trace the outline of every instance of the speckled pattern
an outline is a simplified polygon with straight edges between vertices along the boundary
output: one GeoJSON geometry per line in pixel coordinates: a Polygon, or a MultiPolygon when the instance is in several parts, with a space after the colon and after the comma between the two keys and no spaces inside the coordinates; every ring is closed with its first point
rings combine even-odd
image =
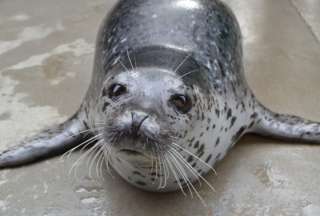
{"type": "MultiPolygon", "coordinates": [[[[59,130],[53,129],[46,132],[40,139],[36,137],[31,141],[0,154],[0,166],[4,168],[29,163],[70,149],[81,143],[82,131],[90,129],[95,133],[95,138],[89,138],[84,144],[97,138],[99,143],[91,147],[111,145],[111,149],[98,147],[107,150],[107,158],[113,168],[123,177],[131,183],[146,190],[159,191],[168,191],[180,189],[186,184],[189,190],[194,189],[190,184],[199,178],[207,182],[203,177],[217,161],[221,160],[230,148],[243,134],[253,120],[249,118],[253,103],[248,103],[249,92],[243,78],[241,41],[239,26],[232,12],[223,4],[217,1],[193,1],[191,6],[189,2],[174,1],[120,1],[115,8],[107,17],[101,26],[97,40],[94,72],[90,88],[78,114],[68,127],[58,125],[59,130]],[[149,116],[141,127],[141,132],[146,138],[139,150],[139,144],[131,144],[130,148],[144,152],[149,148],[154,158],[143,165],[128,163],[123,165],[122,161],[128,161],[122,156],[114,156],[113,152],[117,152],[125,147],[121,146],[118,141],[114,143],[109,138],[117,126],[123,128],[125,115],[131,115],[143,109],[149,116]],[[193,108],[188,114],[180,114],[167,103],[173,94],[189,95],[193,108]],[[129,92],[124,100],[112,101],[107,96],[108,89],[115,83],[125,84],[129,92]],[[107,127],[103,132],[104,139],[99,138],[101,131],[96,129],[104,120],[107,127]],[[129,66],[126,62],[131,64],[132,72],[128,71],[129,66]],[[245,113],[246,105],[250,107],[245,113]],[[145,86],[142,91],[139,86],[145,86]],[[148,140],[153,141],[149,145],[148,140]],[[153,169],[154,159],[156,163],[153,169]],[[156,86],[156,90],[151,89],[156,86]],[[215,140],[214,145],[211,140],[215,140]]],[[[94,156],[96,160],[101,161],[100,156],[94,156]]],[[[126,133],[122,128],[119,133],[126,133]]]]}
{"type": "MultiPolygon", "coordinates": [[[[57,201],[48,205],[45,210],[35,210],[36,214],[43,215],[43,214],[52,215],[64,215],[73,214],[77,215],[82,214],[87,215],[88,210],[92,214],[98,214],[115,215],[124,214],[139,215],[140,210],[148,214],[147,212],[155,212],[155,209],[163,215],[170,215],[173,211],[175,215],[179,214],[184,215],[188,214],[197,215],[223,215],[227,214],[238,215],[276,215],[280,214],[287,215],[316,215],[319,210],[316,199],[313,197],[317,197],[317,191],[312,190],[313,185],[317,185],[316,181],[318,178],[314,175],[314,181],[298,186],[293,186],[291,180],[286,174],[289,170],[279,169],[278,160],[282,161],[282,165],[286,167],[293,167],[304,166],[305,163],[312,171],[313,167],[304,162],[303,164],[297,162],[300,160],[290,160],[290,164],[285,163],[285,158],[293,156],[295,154],[283,154],[279,159],[276,154],[274,160],[272,154],[268,154],[269,150],[260,145],[255,148],[255,145],[248,148],[242,147],[243,151],[239,152],[245,153],[248,155],[248,163],[240,159],[234,162],[241,168],[242,173],[239,179],[237,172],[232,171],[232,168],[224,166],[228,162],[223,162],[218,168],[218,173],[221,175],[227,172],[236,176],[229,176],[228,181],[225,181],[223,176],[215,177],[215,181],[210,181],[210,175],[207,179],[214,185],[218,192],[213,193],[207,186],[203,187],[200,187],[200,193],[209,205],[208,207],[200,207],[201,203],[197,200],[189,201],[180,199],[178,194],[159,195],[141,193],[137,194],[135,190],[128,187],[115,188],[106,178],[107,182],[95,184],[90,176],[86,177],[86,171],[90,170],[91,175],[92,167],[90,163],[88,168],[81,165],[81,174],[80,179],[78,176],[74,178],[79,180],[74,185],[81,184],[81,186],[75,186],[73,191],[77,194],[81,194],[81,205],[88,206],[92,206],[91,210],[87,208],[82,210],[71,209],[72,204],[70,200],[67,205],[61,206],[57,201]],[[263,195],[259,193],[252,192],[251,194],[255,197],[259,196],[259,199],[249,198],[243,199],[247,189],[251,191],[253,187],[264,191],[263,187],[256,187],[258,186],[250,175],[246,174],[246,169],[252,170],[255,177],[267,189],[273,188],[273,194],[276,193],[278,198],[273,202],[271,198],[269,198],[275,195],[263,195]],[[129,204],[130,197],[134,199],[137,204],[145,204],[143,208],[132,207],[123,208],[118,205],[129,204]],[[268,156],[267,162],[260,164],[250,164],[250,161],[256,161],[266,157],[264,156],[268,156]],[[289,204],[278,202],[277,199],[282,200],[291,200],[289,204]],[[300,189],[309,195],[304,195],[300,192],[301,196],[296,192],[300,189]],[[115,202],[117,196],[114,198],[113,192],[118,195],[120,203],[115,202]],[[256,149],[259,149],[259,147],[263,149],[263,155],[259,154],[256,149]],[[126,195],[126,199],[120,198],[121,191],[126,195]],[[175,204],[175,208],[168,208],[171,204],[175,204]],[[110,196],[103,196],[105,190],[110,196]],[[107,187],[105,188],[100,187],[96,185],[104,185],[107,187]],[[253,152],[251,157],[247,153],[253,152]],[[203,188],[207,187],[208,193],[203,188]],[[130,195],[130,191],[134,191],[134,193],[130,195]],[[307,193],[311,188],[312,192],[307,193]],[[200,208],[193,208],[199,205],[200,208]],[[297,191],[292,195],[292,191],[297,191]],[[53,207],[57,205],[61,207],[53,207]],[[103,204],[104,208],[100,208],[103,204]],[[163,208],[164,204],[167,208],[163,208]],[[208,203],[208,201],[215,204],[208,203]],[[251,182],[249,186],[248,182],[251,182]]],[[[210,162],[210,160],[215,161],[212,155],[205,155],[204,146],[201,142],[203,140],[208,140],[208,137],[204,138],[210,129],[213,131],[218,130],[219,127],[211,123],[220,118],[223,119],[222,124],[228,124],[228,127],[224,126],[220,128],[220,133],[232,134],[232,138],[227,138],[230,140],[237,140],[245,131],[248,128],[259,129],[257,132],[264,134],[268,131],[272,135],[294,139],[301,138],[306,139],[310,138],[310,141],[317,141],[317,127],[316,123],[305,121],[296,117],[286,116],[279,116],[278,114],[270,113],[267,109],[261,108],[251,101],[251,94],[247,94],[249,101],[243,102],[243,104],[229,101],[236,101],[236,99],[240,99],[243,97],[234,97],[240,92],[240,96],[242,92],[240,88],[244,86],[247,90],[245,83],[240,83],[240,87],[235,88],[239,91],[229,91],[235,83],[233,79],[227,80],[232,77],[232,74],[236,74],[235,77],[242,81],[241,76],[238,72],[242,73],[240,65],[234,68],[239,70],[228,70],[228,75],[224,84],[219,86],[217,82],[212,87],[213,90],[215,87],[219,94],[214,94],[218,99],[214,98],[212,101],[219,105],[221,109],[217,113],[217,109],[208,109],[213,113],[215,118],[207,118],[203,114],[204,107],[196,108],[192,110],[194,118],[191,118],[191,120],[202,122],[198,125],[199,129],[193,131],[199,136],[198,140],[193,140],[191,136],[189,142],[195,143],[189,146],[191,148],[195,148],[195,150],[200,157],[208,156],[204,158],[210,162]],[[241,111],[246,114],[240,122],[245,124],[240,125],[238,119],[234,118],[241,116],[241,111]],[[228,102],[226,107],[225,98],[219,98],[219,96],[223,96],[224,94],[232,97],[228,97],[228,102]],[[292,123],[299,123],[300,127],[292,126],[292,123]],[[234,127],[239,129],[233,131],[229,130],[234,127]],[[239,108],[239,113],[235,111],[239,108]],[[223,90],[227,88],[227,92],[223,90]],[[261,114],[264,114],[262,118],[261,114]]],[[[43,64],[43,60],[46,60],[51,54],[38,54],[15,65],[6,65],[3,70],[7,79],[4,79],[7,83],[12,82],[6,72],[9,71],[20,70],[28,65],[38,66],[43,64]]],[[[64,45],[58,46],[48,53],[50,53],[59,55],[72,49],[72,56],[81,56],[84,50],[82,44],[87,43],[83,40],[78,40],[78,41],[69,46],[70,45],[64,45]]],[[[213,67],[208,67],[210,64],[205,64],[195,54],[189,56],[185,63],[186,63],[185,68],[181,68],[179,75],[187,69],[194,66],[193,58],[199,65],[203,66],[200,68],[204,71],[209,68],[217,75],[219,71],[213,67]]],[[[19,174],[24,174],[25,170],[34,169],[30,167],[26,167],[19,170],[5,171],[2,172],[3,181],[0,181],[1,185],[8,185],[8,177],[11,185],[16,180],[9,176],[15,173],[19,174]]],[[[209,101],[208,98],[208,94],[202,92],[205,87],[194,84],[197,87],[192,90],[198,93],[194,95],[200,100],[197,102],[204,104],[209,101]]],[[[226,142],[218,136],[216,139],[209,140],[215,148],[223,146],[226,147],[234,142],[226,142]]],[[[14,202],[10,202],[12,195],[9,196],[0,203],[2,210],[10,212],[9,205],[15,205],[14,202]]],[[[169,48],[169,52],[173,58],[183,60],[181,53],[189,53],[188,49],[173,47],[180,50],[178,53],[173,52],[169,48]]],[[[128,53],[123,53],[122,57],[126,67],[130,67],[128,60],[125,59],[126,56],[134,56],[136,53],[138,58],[140,54],[133,50],[127,49],[128,53]]],[[[27,14],[13,16],[12,19],[17,22],[24,22],[29,19],[27,14]]],[[[244,26],[245,45],[250,47],[247,41],[251,42],[255,40],[247,34],[249,30],[245,24],[244,26]]],[[[52,183],[48,185],[45,179],[42,178],[38,180],[43,183],[44,194],[48,194],[48,187],[52,187],[52,183]]],[[[7,111],[0,115],[4,122],[5,121],[12,118],[13,114],[7,111]]],[[[300,2],[293,2],[293,4],[290,3],[292,10],[288,10],[287,13],[289,14],[300,9],[295,6],[301,4],[300,2]]],[[[142,75],[137,77],[132,74],[133,77],[127,76],[122,78],[132,81],[136,79],[140,80],[146,76],[141,72],[142,75]]],[[[30,40],[30,37],[25,32],[19,40],[23,43],[30,40]]],[[[30,215],[34,210],[20,209],[19,214],[25,214],[30,215]]],[[[195,76],[191,76],[191,79],[182,79],[188,85],[192,84],[195,76]]],[[[93,106],[102,110],[101,111],[109,109],[104,104],[93,106]]],[[[158,53],[159,44],[157,43],[155,47],[157,53],[161,56],[162,51],[168,51],[168,49],[161,49],[158,53]]],[[[61,23],[56,26],[57,31],[62,31],[66,27],[61,23]]],[[[238,152],[240,148],[236,148],[224,161],[234,157],[234,152],[238,152]]],[[[36,179],[32,180],[35,184],[32,190],[35,191],[39,190],[36,179]]],[[[286,150],[297,152],[297,148],[289,145],[286,150]]],[[[133,181],[141,186],[145,187],[146,182],[140,181],[133,181]]],[[[135,171],[133,174],[141,177],[145,175],[143,173],[135,171]]],[[[46,37],[53,30],[45,30],[48,32],[38,37],[46,37]]],[[[168,80],[173,79],[173,81],[169,83],[174,83],[175,78],[169,75],[165,78],[168,80]]],[[[283,147],[277,146],[278,155],[280,155],[283,147]]],[[[63,80],[56,79],[52,84],[63,82],[63,80]]],[[[34,195],[32,200],[39,200],[39,195],[34,195]]],[[[237,7],[241,8],[241,4],[230,4],[237,8],[237,7]]],[[[309,172],[306,166],[304,170],[308,175],[314,172],[309,172]]],[[[314,161],[313,157],[310,155],[305,161],[309,160],[314,161]]],[[[42,165],[38,164],[34,167],[41,166],[48,166],[49,162],[42,165]]],[[[103,94],[103,88],[100,88],[99,94],[103,94]]],[[[252,143],[251,139],[246,139],[247,143],[252,143]]],[[[223,158],[224,149],[219,157],[223,158]]],[[[183,136],[185,134],[183,130],[179,136],[183,136]]],[[[125,185],[120,181],[115,181],[119,184],[125,185]]],[[[307,27],[310,29],[314,28],[314,25],[307,27]]],[[[141,91],[147,91],[147,89],[137,89],[141,91]]],[[[299,151],[298,155],[303,155],[303,152],[299,151]]],[[[18,185],[16,185],[14,190],[18,190],[18,185]]],[[[81,122],[85,126],[88,122],[81,122]]],[[[307,147],[303,146],[298,148],[304,149],[307,147]]],[[[285,3],[281,2],[280,5],[286,5],[285,3]]],[[[18,47],[20,42],[15,42],[18,47]]],[[[66,188],[65,198],[68,193],[66,188]]],[[[55,163],[55,167],[59,167],[59,165],[55,163]]],[[[11,211],[11,214],[15,215],[14,211],[11,211]]],[[[97,114],[90,114],[93,116],[97,116],[97,114]]],[[[149,74],[152,72],[143,71],[149,74]]],[[[6,45],[6,49],[11,46],[6,45]]],[[[159,62],[154,62],[155,66],[159,62]]],[[[179,116],[179,120],[184,119],[179,116]]],[[[58,70],[60,68],[55,68],[54,70],[58,70]]],[[[192,49],[197,50],[194,46],[192,49]]],[[[171,84],[167,85],[172,88],[171,84]]],[[[256,6],[260,4],[252,4],[256,6]]],[[[313,52],[312,48],[309,52],[313,52]]],[[[73,165],[72,161],[69,165],[73,165]]],[[[61,180],[61,176],[57,178],[61,180]]],[[[55,60],[62,61],[56,58],[55,60]]],[[[115,66],[115,71],[118,69],[115,66]]],[[[56,188],[57,192],[60,189],[56,188]]],[[[218,79],[212,78],[216,81],[218,79]]],[[[9,187],[6,191],[10,190],[9,187]]],[[[172,122],[178,122],[176,120],[172,122]]],[[[94,122],[90,122],[91,125],[94,122]]],[[[316,151],[312,151],[316,154],[316,151]]]]}

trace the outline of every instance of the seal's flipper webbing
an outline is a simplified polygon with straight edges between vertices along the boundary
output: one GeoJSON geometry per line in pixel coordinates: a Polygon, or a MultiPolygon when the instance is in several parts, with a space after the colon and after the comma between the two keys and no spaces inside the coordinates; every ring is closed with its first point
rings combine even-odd
{"type": "Polygon", "coordinates": [[[320,143],[320,123],[304,119],[301,117],[291,115],[283,114],[279,114],[272,111],[259,104],[255,114],[254,114],[256,118],[256,122],[254,126],[251,130],[251,132],[264,136],[270,136],[275,138],[279,138],[283,140],[287,140],[299,142],[314,143],[320,143]]]}
{"type": "Polygon", "coordinates": [[[78,120],[78,115],[74,115],[74,116],[65,122],[42,132],[39,134],[27,140],[22,142],[21,144],[3,152],[0,152],[0,169],[21,166],[47,158],[61,154],[74,147],[80,144],[83,139],[84,139],[84,135],[79,132],[86,130],[85,126],[82,122],[78,120]]]}

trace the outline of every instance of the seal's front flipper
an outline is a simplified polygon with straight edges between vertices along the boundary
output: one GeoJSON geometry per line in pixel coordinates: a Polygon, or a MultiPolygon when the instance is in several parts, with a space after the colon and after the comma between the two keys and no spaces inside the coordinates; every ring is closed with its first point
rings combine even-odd
{"type": "Polygon", "coordinates": [[[25,141],[21,144],[13,148],[0,153],[0,169],[21,166],[47,158],[61,154],[78,145],[79,145],[84,138],[82,131],[87,130],[86,126],[78,118],[77,114],[65,122],[50,129],[46,130],[39,134],[25,141]]]}
{"type": "Polygon", "coordinates": [[[275,113],[270,110],[259,104],[254,114],[255,118],[255,123],[251,131],[252,132],[264,136],[268,136],[284,140],[288,140],[298,142],[315,143],[320,144],[320,123],[318,122],[310,121],[297,116],[282,114],[275,113]]]}

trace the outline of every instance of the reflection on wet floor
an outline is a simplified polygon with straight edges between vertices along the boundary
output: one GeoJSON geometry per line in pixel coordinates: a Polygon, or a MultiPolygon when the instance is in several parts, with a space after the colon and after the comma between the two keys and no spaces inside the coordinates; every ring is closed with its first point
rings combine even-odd
{"type": "MultiPolygon", "coordinates": [[[[126,183],[114,173],[110,175],[104,171],[104,178],[97,178],[93,167],[92,177],[89,174],[90,164],[86,158],[80,161],[81,151],[66,158],[57,158],[19,169],[0,171],[0,215],[152,215],[304,215],[309,216],[320,215],[320,146],[296,145],[252,136],[248,136],[241,141],[217,167],[218,176],[211,175],[207,177],[216,189],[214,194],[206,185],[196,186],[209,206],[205,207],[196,198],[186,197],[179,193],[159,194],[147,193],[136,189],[126,183]],[[76,174],[70,169],[77,163],[76,174]]],[[[78,108],[90,81],[93,57],[94,41],[100,21],[116,1],[91,0],[93,1],[75,0],[65,1],[29,0],[27,5],[20,0],[5,0],[0,3],[0,149],[4,149],[45,127],[64,120],[78,108]]],[[[320,0],[250,0],[246,1],[224,0],[234,11],[239,20],[243,34],[246,74],[248,81],[258,98],[274,110],[301,115],[310,119],[320,120],[320,97],[319,90],[320,72],[320,0]]]]}

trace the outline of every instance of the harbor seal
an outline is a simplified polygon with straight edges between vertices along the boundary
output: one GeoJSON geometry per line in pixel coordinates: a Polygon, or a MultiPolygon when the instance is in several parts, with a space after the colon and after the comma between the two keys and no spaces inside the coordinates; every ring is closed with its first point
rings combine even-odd
{"type": "Polygon", "coordinates": [[[320,142],[320,123],[308,121],[298,117],[274,113],[258,102],[245,80],[242,59],[241,33],[237,20],[229,8],[218,0],[121,0],[103,21],[98,34],[96,48],[92,81],[81,106],[74,116],[64,123],[47,130],[17,146],[0,154],[0,168],[6,168],[23,165],[79,148],[87,147],[88,151],[96,151],[95,158],[101,158],[129,183],[144,190],[164,192],[178,190],[198,194],[193,184],[199,180],[212,187],[204,177],[218,161],[222,159],[238,140],[246,133],[252,133],[292,140],[316,143],[320,142]]]}

